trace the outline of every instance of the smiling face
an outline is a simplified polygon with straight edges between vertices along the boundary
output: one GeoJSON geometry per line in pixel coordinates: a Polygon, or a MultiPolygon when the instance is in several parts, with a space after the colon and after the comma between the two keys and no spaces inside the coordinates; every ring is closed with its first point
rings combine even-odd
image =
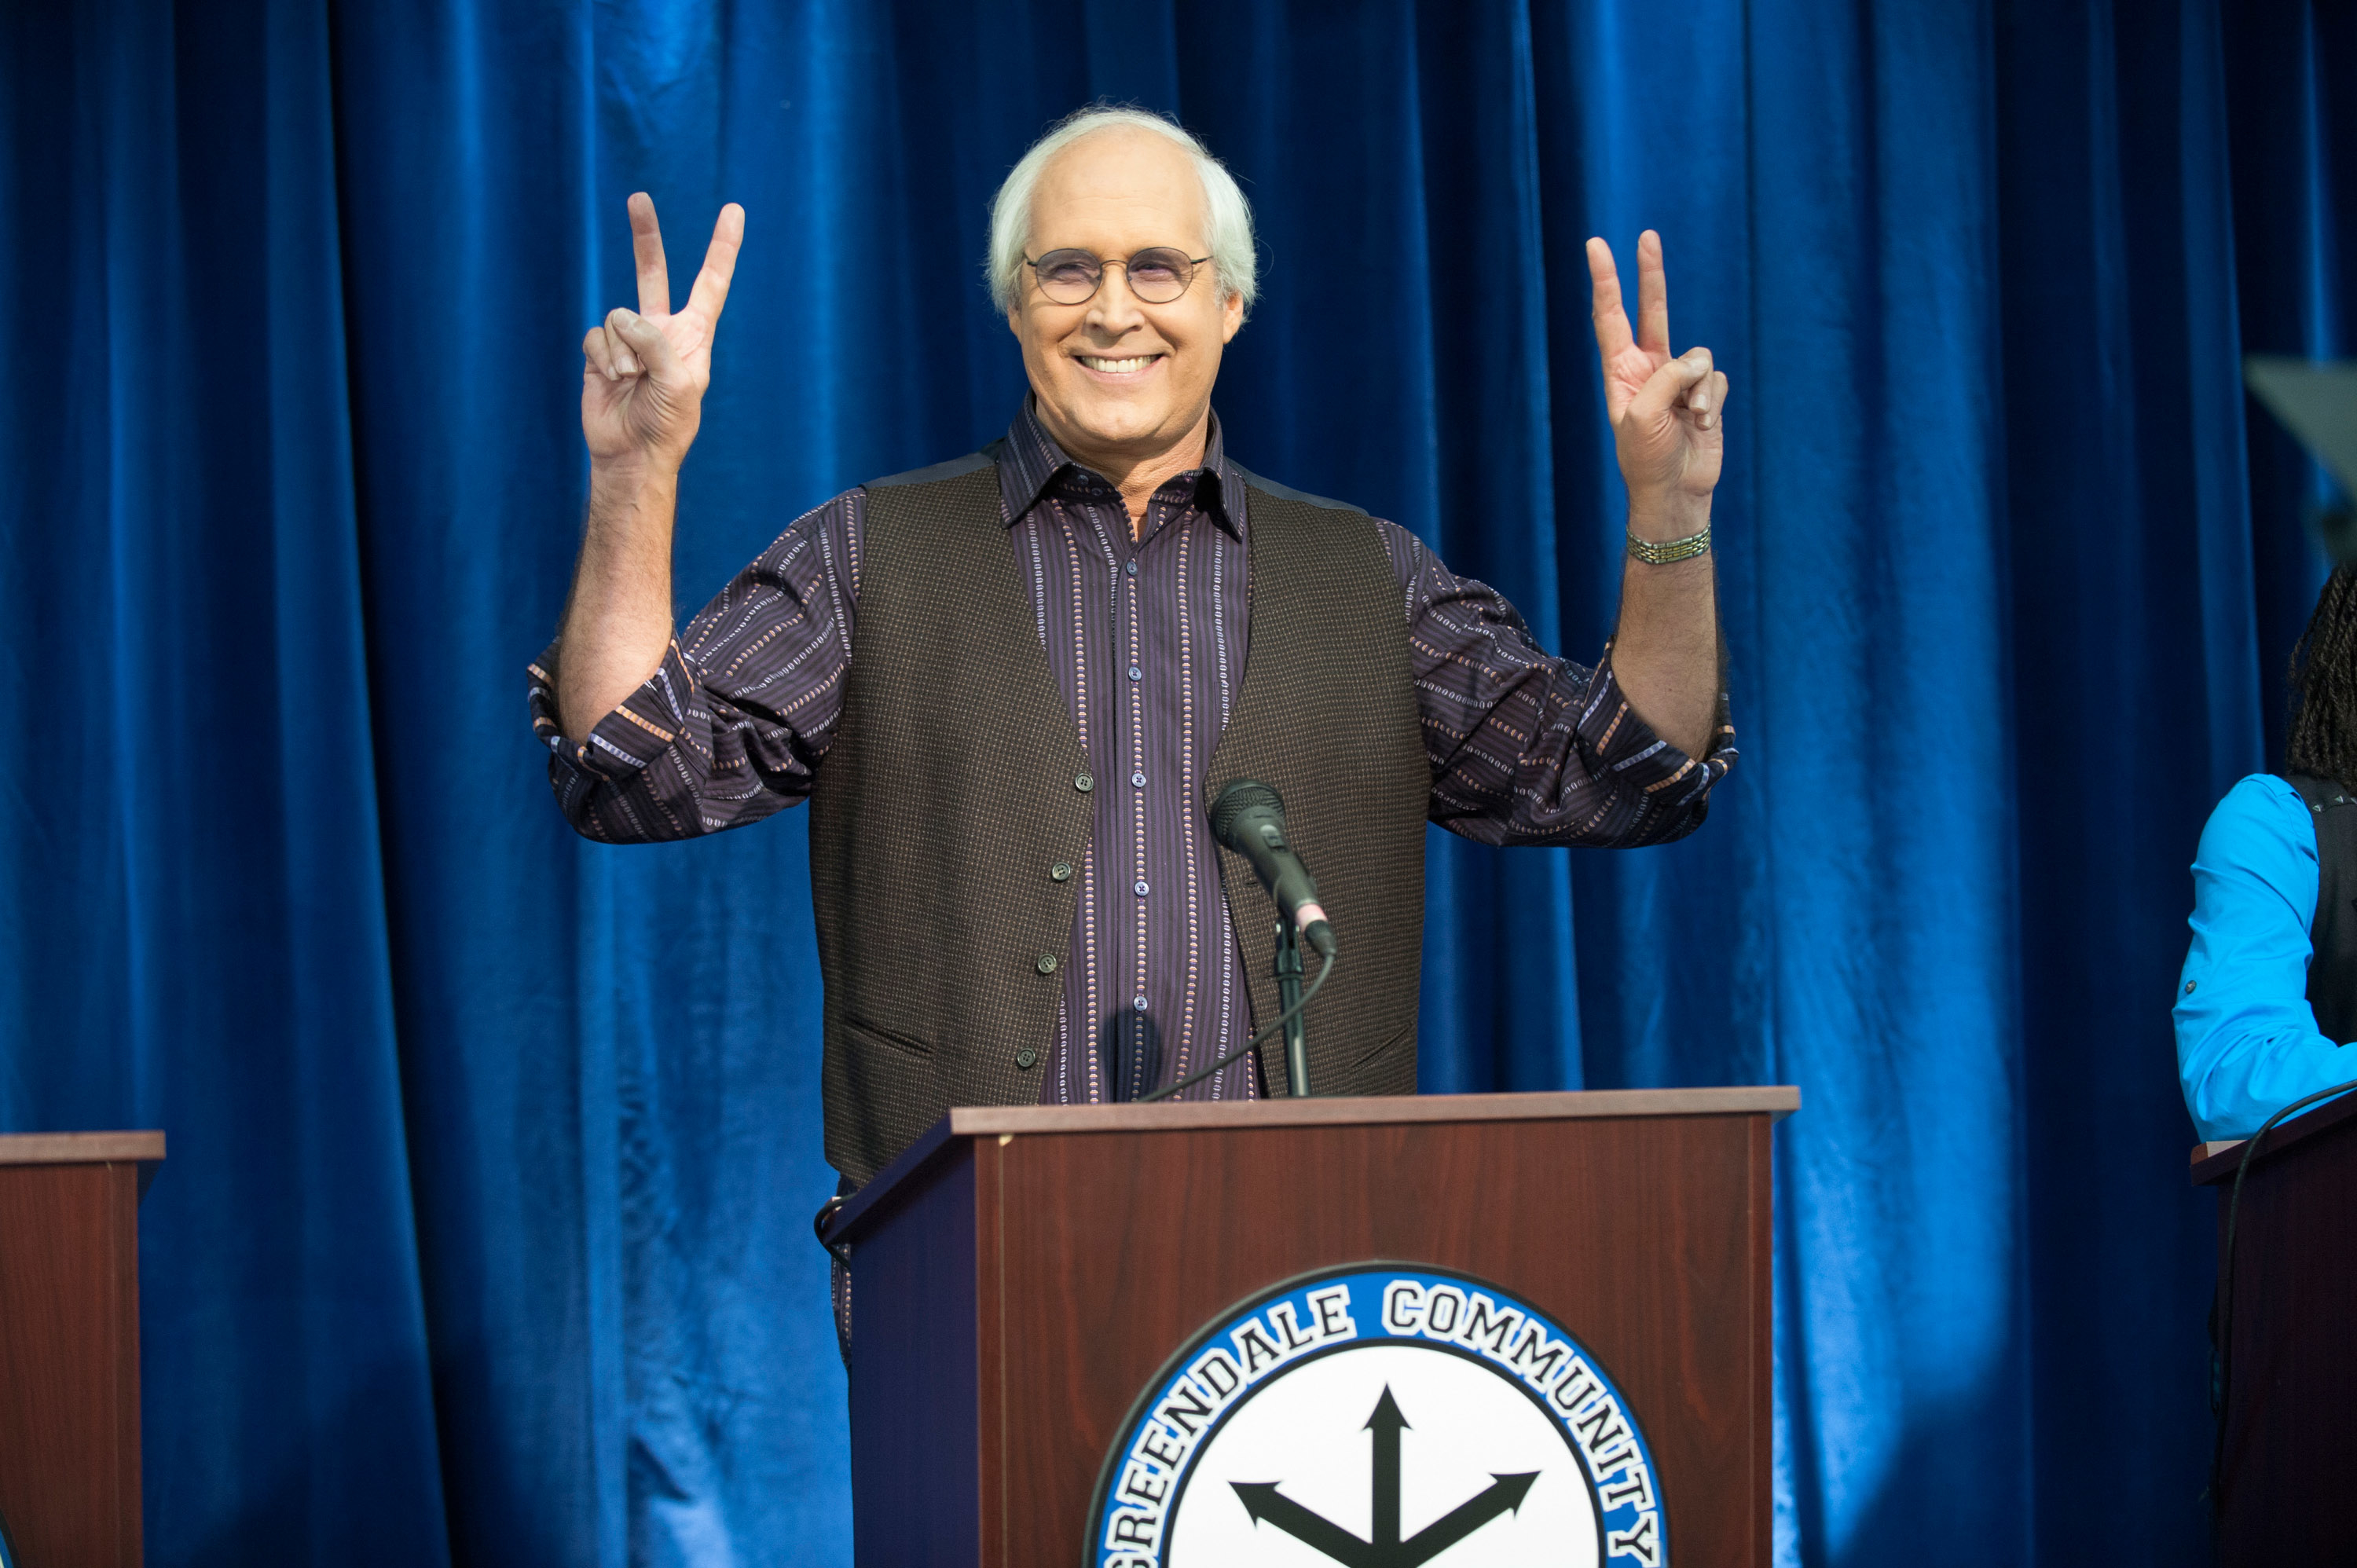
{"type": "MultiPolygon", "coordinates": [[[[1071,457],[1109,475],[1178,453],[1185,467],[1196,461],[1223,348],[1242,323],[1242,300],[1222,299],[1214,268],[1198,264],[1187,293],[1168,305],[1138,301],[1121,265],[1105,267],[1094,296],[1079,305],[1059,305],[1042,295],[1031,267],[1024,266],[1017,304],[1010,316],[1043,424],[1071,457]]],[[[1058,155],[1043,172],[1030,202],[1028,257],[1035,261],[1052,251],[1075,248],[1117,263],[1152,246],[1183,247],[1188,258],[1205,256],[1205,203],[1200,178],[1184,149],[1151,131],[1113,127],[1082,139],[1058,155]]]]}

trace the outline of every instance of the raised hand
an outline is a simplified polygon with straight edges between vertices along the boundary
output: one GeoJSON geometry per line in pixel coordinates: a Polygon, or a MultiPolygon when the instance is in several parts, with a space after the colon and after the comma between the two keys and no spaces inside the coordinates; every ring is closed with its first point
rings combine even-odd
{"type": "Polygon", "coordinates": [[[660,471],[677,471],[699,427],[701,398],[709,382],[712,342],[726,296],[743,233],[744,209],[734,202],[724,206],[686,304],[675,313],[671,308],[666,261],[652,201],[643,191],[629,198],[640,309],[616,308],[583,339],[582,425],[594,467],[642,461],[660,471]]]}
{"type": "Polygon", "coordinates": [[[1649,229],[1639,237],[1639,330],[1632,335],[1611,250],[1601,238],[1591,238],[1585,247],[1593,286],[1592,315],[1602,366],[1608,415],[1614,434],[1617,456],[1631,497],[1632,529],[1655,513],[1689,513],[1696,501],[1706,502],[1719,478],[1723,448],[1723,414],[1728,379],[1714,369],[1710,350],[1697,347],[1676,358],[1670,353],[1665,276],[1660,236],[1649,229]]]}

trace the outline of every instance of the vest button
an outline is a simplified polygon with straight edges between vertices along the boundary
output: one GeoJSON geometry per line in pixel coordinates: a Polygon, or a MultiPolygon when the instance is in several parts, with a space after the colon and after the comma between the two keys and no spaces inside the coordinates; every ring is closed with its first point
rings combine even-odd
{"type": "Polygon", "coordinates": [[[1093,779],[1092,775],[1084,772],[1075,776],[1074,784],[1076,790],[1084,793],[1091,792],[1093,789],[1093,779]]]}
{"type": "Polygon", "coordinates": [[[1057,956],[1051,953],[1040,954],[1036,961],[1035,966],[1038,972],[1043,975],[1053,973],[1060,963],[1057,956]]]}
{"type": "Polygon", "coordinates": [[[1014,1059],[1018,1069],[1028,1069],[1034,1066],[1038,1059],[1038,1052],[1031,1047],[1026,1047],[1017,1052],[1014,1059]]]}
{"type": "Polygon", "coordinates": [[[1050,879],[1060,883],[1070,880],[1073,874],[1073,868],[1070,864],[1060,862],[1052,865],[1049,872],[1050,879]]]}

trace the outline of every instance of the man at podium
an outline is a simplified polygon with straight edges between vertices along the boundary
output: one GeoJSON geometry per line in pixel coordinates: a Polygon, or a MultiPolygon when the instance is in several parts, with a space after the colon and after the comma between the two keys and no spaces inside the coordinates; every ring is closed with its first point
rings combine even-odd
{"type": "MultiPolygon", "coordinates": [[[[972,456],[856,487],[797,520],[674,637],[670,561],[674,503],[744,227],[741,209],[725,207],[685,304],[674,312],[652,203],[630,198],[640,299],[588,331],[581,396],[592,500],[561,635],[531,668],[531,705],[560,807],[581,833],[608,842],[671,840],[745,825],[807,799],[823,995],[827,1155],[851,1186],[865,1182],[952,1105],[1120,1101],[1185,1080],[1237,1049],[1275,1011],[1261,960],[1274,907],[1215,842],[1205,808],[1220,786],[1252,779],[1281,793],[1284,833],[1311,870],[1343,953],[1340,980],[1312,1011],[1314,1087],[1326,1093],[1413,1093],[1425,821],[1496,844],[1650,845],[1693,832],[1735,754],[1723,704],[1709,526],[1727,382],[1703,349],[1671,354],[1660,240],[1639,241],[1640,313],[1632,330],[1609,249],[1589,242],[1597,335],[1630,510],[1620,628],[1593,670],[1544,653],[1494,590],[1455,575],[1402,527],[1261,478],[1237,462],[1253,433],[1223,427],[1211,405],[1223,346],[1243,325],[1259,286],[1250,212],[1234,179],[1189,134],[1144,112],[1095,108],[1059,124],[1010,172],[993,207],[989,277],[1031,382],[1003,436],[972,456]]],[[[1282,1058],[1245,1055],[1186,1090],[1201,1099],[1284,1092],[1282,1058]]],[[[937,308],[952,309],[968,261],[942,255],[937,308]]]]}

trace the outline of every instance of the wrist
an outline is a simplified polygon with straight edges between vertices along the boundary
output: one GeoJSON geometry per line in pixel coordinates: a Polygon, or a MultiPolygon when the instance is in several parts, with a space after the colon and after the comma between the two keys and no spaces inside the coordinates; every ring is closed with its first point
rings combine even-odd
{"type": "Polygon", "coordinates": [[[659,549],[667,556],[677,497],[677,468],[649,458],[630,458],[602,464],[593,461],[585,532],[585,551],[603,548],[659,549]]]}
{"type": "Polygon", "coordinates": [[[1710,497],[1674,493],[1631,496],[1627,532],[1631,537],[1652,542],[1662,542],[1688,537],[1708,529],[1711,510],[1710,497]]]}
{"type": "Polygon", "coordinates": [[[675,461],[640,449],[609,456],[593,455],[589,465],[592,491],[622,492],[651,487],[675,489],[680,465],[675,461]]]}

